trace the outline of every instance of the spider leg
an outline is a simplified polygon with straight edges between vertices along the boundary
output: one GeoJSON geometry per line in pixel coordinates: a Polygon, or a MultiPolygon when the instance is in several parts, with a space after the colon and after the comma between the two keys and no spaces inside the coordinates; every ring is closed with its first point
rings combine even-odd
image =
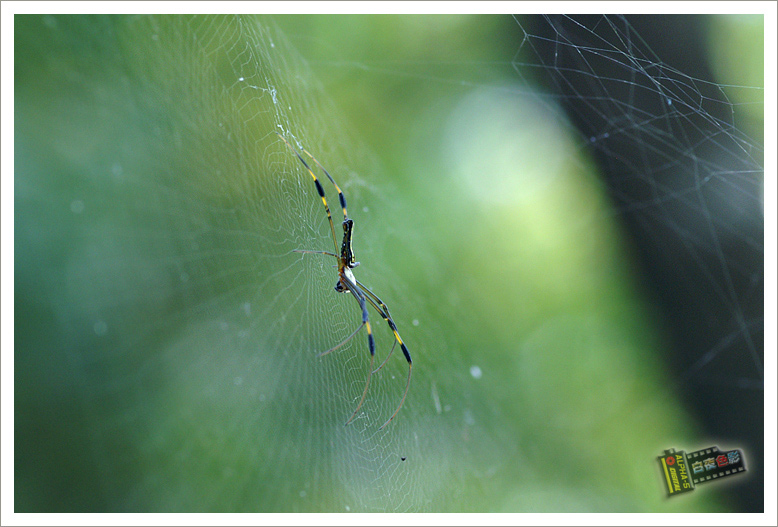
{"type": "MultiPolygon", "coordinates": [[[[379,308],[380,298],[378,304],[370,295],[375,296],[360,283],[358,282],[359,286],[363,287],[363,291],[366,295],[367,300],[376,310],[389,325],[393,332],[395,331],[395,327],[387,310],[385,310],[380,307],[379,308]]],[[[376,373],[382,369],[391,356],[395,348],[398,341],[396,336],[393,345],[389,353],[379,366],[379,367],[372,371],[376,373]]]]}
{"type": "Polygon", "coordinates": [[[366,327],[368,334],[368,345],[371,356],[371,360],[368,375],[361,398],[356,408],[351,416],[346,423],[347,426],[356,416],[365,400],[372,376],[375,356],[375,344],[369,319],[366,298],[364,294],[360,288],[346,276],[342,276],[341,281],[347,290],[351,292],[353,297],[358,301],[362,311],[362,325],[366,327]]]}
{"type": "MultiPolygon", "coordinates": [[[[388,425],[398,413],[402,407],[408,393],[411,379],[412,369],[412,362],[410,361],[409,354],[406,353],[406,358],[408,358],[409,371],[405,390],[402,398],[400,403],[397,408],[393,414],[378,430],[382,429],[388,425]]],[[[403,349],[404,353],[408,350],[403,349]]]]}
{"type": "MultiPolygon", "coordinates": [[[[393,414],[378,430],[382,429],[388,425],[399,412],[403,405],[408,393],[412,374],[412,360],[409,352],[398,332],[394,323],[390,316],[387,321],[392,329],[396,340],[395,345],[398,341],[408,364],[409,371],[405,389],[401,401],[393,414]]],[[[378,369],[380,369],[386,361],[384,361],[378,369]]],[[[394,345],[392,349],[394,349],[394,345]]]]}
{"type": "Polygon", "coordinates": [[[398,342],[399,343],[409,367],[406,385],[401,401],[392,415],[379,429],[386,427],[400,411],[408,394],[412,373],[412,360],[410,354],[401,337],[387,307],[380,298],[373,293],[353,276],[351,269],[360,264],[355,261],[351,247],[351,240],[353,221],[348,218],[346,200],[344,194],[331,175],[313,155],[305,149],[301,148],[325,174],[337,191],[344,218],[343,225],[344,235],[340,250],[331,214],[323,187],[309,165],[283,135],[276,131],[276,133],[293,152],[314,180],[315,186],[324,206],[330,226],[336,252],[305,250],[293,250],[293,252],[333,256],[338,260],[339,280],[335,289],[339,292],[350,292],[359,304],[362,312],[362,324],[350,335],[335,347],[316,355],[320,357],[326,355],[348,343],[364,326],[367,330],[368,346],[371,355],[369,371],[361,398],[355,410],[346,423],[347,426],[356,416],[364,402],[372,378],[372,374],[381,370],[391,356],[398,342]],[[388,324],[394,335],[395,340],[389,353],[377,369],[373,369],[375,358],[375,342],[369,319],[367,304],[369,303],[388,324]]]}
{"type": "Polygon", "coordinates": [[[316,357],[321,357],[330,353],[338,349],[350,341],[365,325],[364,322],[348,337],[340,343],[332,348],[326,351],[317,354],[316,357]]]}
{"type": "Polygon", "coordinates": [[[399,343],[408,362],[411,362],[410,355],[401,338],[398,332],[395,324],[389,312],[388,308],[381,300],[381,299],[361,283],[357,279],[356,284],[361,287],[363,292],[372,306],[381,314],[382,318],[387,322],[395,337],[395,341],[389,353],[385,359],[373,373],[375,373],[382,369],[391,356],[398,342],[399,343]]]}
{"type": "Polygon", "coordinates": [[[303,148],[303,152],[307,154],[326,175],[331,182],[335,187],[338,193],[340,203],[344,216],[344,220],[348,219],[346,201],[344,196],[340,188],[337,184],[333,178],[325,168],[320,164],[316,158],[305,149],[303,148]]]}
{"type": "MultiPolygon", "coordinates": [[[[320,196],[325,208],[330,226],[334,243],[336,250],[338,249],[338,244],[333,222],[330,210],[328,206],[323,187],[305,160],[300,155],[294,147],[277,131],[275,133],[279,136],[294,153],[304,166],[312,177],[314,181],[317,191],[320,196]]],[[[338,187],[338,191],[345,215],[345,199],[338,187]]],[[[332,180],[331,175],[329,180],[332,180]]]]}
{"type": "MultiPolygon", "coordinates": [[[[357,288],[368,301],[381,315],[388,323],[395,337],[395,344],[387,357],[384,361],[373,373],[381,369],[388,359],[394,349],[395,345],[399,343],[409,366],[409,371],[405,389],[401,400],[397,408],[390,418],[378,429],[380,430],[387,426],[399,412],[403,405],[408,393],[412,374],[412,360],[409,352],[398,332],[395,324],[392,319],[387,306],[381,301],[379,297],[362,284],[355,278],[355,281],[362,289],[357,288]]],[[[346,285],[350,285],[350,281],[346,280],[346,285]]]]}
{"type": "Polygon", "coordinates": [[[397,339],[395,339],[388,355],[387,356],[378,367],[374,370],[373,369],[373,373],[376,373],[381,370],[388,361],[397,345],[397,339]]]}
{"type": "Polygon", "coordinates": [[[321,254],[331,256],[338,257],[336,254],[326,251],[302,250],[293,250],[292,252],[302,253],[309,254],[321,254]]]}

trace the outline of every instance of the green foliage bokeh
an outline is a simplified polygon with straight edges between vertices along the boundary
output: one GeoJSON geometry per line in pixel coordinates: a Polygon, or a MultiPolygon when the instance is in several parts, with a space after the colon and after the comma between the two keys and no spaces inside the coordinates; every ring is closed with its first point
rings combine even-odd
{"type": "MultiPolygon", "coordinates": [[[[532,103],[541,86],[521,86],[510,65],[521,43],[514,18],[501,16],[125,17],[17,16],[15,26],[15,254],[16,510],[21,511],[316,511],[383,510],[549,512],[594,511],[710,511],[726,509],[708,495],[666,502],[655,456],[694,437],[693,425],[677,404],[656,356],[663,343],[656,316],[642,300],[623,235],[612,220],[592,160],[575,149],[562,111],[532,103]],[[303,241],[328,242],[328,227],[309,180],[295,186],[284,179],[297,167],[274,135],[279,123],[296,135],[336,174],[351,200],[361,277],[387,302],[414,355],[415,382],[391,444],[416,454],[387,472],[379,454],[367,462],[352,456],[339,413],[327,411],[328,398],[305,380],[316,371],[287,353],[328,342],[311,328],[331,323],[327,301],[335,275],[327,265],[307,264],[316,272],[306,276],[287,255],[303,241]],[[275,311],[292,297],[317,317],[309,326],[273,318],[275,311]],[[235,65],[273,82],[278,91],[241,89],[235,65]],[[360,497],[362,469],[376,476],[365,485],[373,495],[360,497]],[[293,381],[309,396],[303,406],[294,396],[293,381]],[[516,158],[523,140],[539,149],[516,158]],[[255,302],[241,309],[246,290],[255,302]],[[280,111],[278,101],[294,101],[280,111]]],[[[380,452],[384,437],[364,438],[380,452]]],[[[346,303],[332,313],[353,313],[346,303]]]]}

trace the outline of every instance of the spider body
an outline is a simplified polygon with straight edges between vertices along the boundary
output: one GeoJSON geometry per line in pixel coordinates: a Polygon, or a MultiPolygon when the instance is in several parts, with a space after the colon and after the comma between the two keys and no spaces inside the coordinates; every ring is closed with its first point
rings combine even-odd
{"type": "MultiPolygon", "coordinates": [[[[409,389],[412,371],[412,360],[409,352],[399,333],[387,307],[381,299],[356,279],[352,270],[359,265],[355,258],[352,246],[352,239],[354,223],[348,216],[345,196],[332,177],[327,171],[307,150],[303,150],[325,174],[337,191],[344,218],[342,223],[343,233],[339,254],[327,251],[297,250],[293,252],[320,254],[337,258],[338,279],[334,289],[339,293],[351,293],[361,308],[362,323],[351,335],[334,347],[318,354],[319,357],[329,354],[347,343],[365,326],[367,334],[368,348],[371,357],[370,367],[361,399],[353,413],[346,423],[347,426],[356,416],[364,401],[369,387],[372,374],[378,372],[386,363],[394,350],[395,346],[399,343],[409,368],[405,390],[398,406],[394,413],[380,428],[384,428],[398,413],[403,405],[409,389]],[[375,355],[375,343],[367,307],[369,303],[388,324],[394,336],[395,341],[388,355],[377,369],[373,370],[375,355]]],[[[301,162],[313,179],[318,193],[323,203],[331,229],[333,241],[337,251],[338,245],[334,225],[324,190],[320,182],[308,164],[297,151],[280,133],[276,132],[301,162]]]]}

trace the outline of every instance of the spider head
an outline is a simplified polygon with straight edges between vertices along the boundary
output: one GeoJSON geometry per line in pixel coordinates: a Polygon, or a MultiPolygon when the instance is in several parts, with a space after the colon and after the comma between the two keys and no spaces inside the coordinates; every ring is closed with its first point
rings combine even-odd
{"type": "Polygon", "coordinates": [[[349,219],[345,219],[342,224],[343,226],[344,234],[347,233],[353,229],[353,220],[349,219]]]}

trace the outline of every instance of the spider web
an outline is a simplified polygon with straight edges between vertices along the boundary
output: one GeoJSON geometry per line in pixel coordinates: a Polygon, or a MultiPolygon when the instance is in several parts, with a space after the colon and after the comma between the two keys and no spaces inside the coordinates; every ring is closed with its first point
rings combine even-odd
{"type": "MultiPolygon", "coordinates": [[[[20,127],[22,133],[52,137],[45,149],[53,154],[54,171],[23,170],[17,179],[18,262],[32,262],[31,276],[50,278],[19,284],[53,309],[57,325],[54,335],[68,335],[48,363],[23,337],[16,372],[36,363],[36,381],[65,369],[64,387],[79,403],[67,409],[88,449],[78,473],[97,481],[96,509],[118,510],[204,511],[406,510],[419,505],[409,498],[411,474],[399,468],[416,447],[398,439],[410,434],[408,421],[400,419],[384,432],[377,429],[399,405],[407,370],[390,362],[372,381],[370,395],[353,424],[343,427],[362,394],[369,366],[363,334],[321,360],[315,355],[343,340],[360,322],[351,298],[333,292],[336,275],[330,258],[292,253],[292,249],[333,250],[326,217],[311,179],[274,132],[283,132],[294,144],[298,138],[324,161],[345,158],[326,147],[321,132],[339,137],[336,125],[325,125],[328,102],[280,32],[244,17],[46,17],[24,17],[17,22],[17,49],[44,44],[67,51],[47,64],[45,81],[60,84],[56,100],[20,92],[17,102],[24,117],[40,110],[46,118],[29,117],[20,127]],[[52,217],[32,212],[45,203],[52,217]],[[89,135],[71,134],[64,130],[87,130],[89,135]],[[55,127],[53,135],[37,127],[55,127]]],[[[359,182],[342,162],[328,165],[334,174],[347,174],[342,186],[351,199],[359,197],[359,182]]],[[[31,144],[20,140],[16,160],[24,167],[34,163],[31,144]]],[[[377,315],[374,323],[382,361],[390,336],[377,315]]],[[[17,84],[26,85],[35,75],[33,62],[17,70],[17,84]]],[[[18,497],[36,491],[20,483],[18,497]]],[[[69,507],[91,509],[89,502],[74,502],[69,507]]],[[[28,386],[31,381],[19,373],[17,383],[28,386]]],[[[55,397],[46,385],[42,398],[55,397]]]]}
{"type": "MultiPolygon", "coordinates": [[[[656,490],[655,457],[664,449],[705,447],[707,436],[748,442],[730,445],[762,456],[757,432],[742,435],[706,421],[706,412],[731,414],[728,398],[755,409],[748,419],[762,419],[763,151],[737,124],[744,104],[730,101],[726,87],[697,79],[663,63],[624,17],[488,18],[507,28],[509,60],[372,61],[338,45],[334,36],[282,30],[290,19],[223,16],[16,16],[15,266],[16,510],[139,511],[726,511],[726,506],[703,496],[667,505],[656,490]],[[606,172],[602,184],[585,175],[579,192],[605,195],[577,214],[562,239],[603,253],[617,283],[630,282],[619,251],[600,248],[606,235],[630,238],[611,225],[623,221],[649,256],[661,246],[674,247],[653,259],[639,253],[634,259],[684,293],[704,283],[708,293],[686,312],[642,282],[635,287],[661,307],[644,307],[639,301],[625,301],[622,325],[579,312],[549,315],[551,307],[527,308],[521,298],[552,296],[566,287],[544,262],[542,244],[515,250],[516,236],[532,238],[532,221],[549,222],[544,214],[517,220],[518,228],[496,224],[499,214],[519,214],[499,200],[527,188],[536,196],[570,186],[596,163],[606,172]],[[445,129],[444,146],[429,157],[415,157],[421,176],[393,175],[347,124],[343,105],[363,108],[333,87],[337,76],[360,71],[364,80],[422,79],[441,97],[459,101],[445,129]],[[329,224],[311,178],[275,132],[312,153],[338,181],[354,220],[355,275],[386,302],[415,360],[410,396],[390,426],[378,429],[399,404],[408,368],[398,349],[379,374],[373,375],[363,407],[349,426],[343,426],[360,401],[369,366],[365,331],[331,354],[315,355],[343,341],[361,321],[356,301],[333,291],[336,279],[333,257],[293,252],[295,249],[334,251],[329,224]],[[497,114],[488,126],[472,118],[487,101],[528,99],[516,114],[545,123],[563,168],[537,162],[539,176],[483,182],[493,156],[482,155],[477,166],[463,154],[462,140],[482,148],[503,134],[497,114]],[[648,331],[641,318],[686,317],[690,353],[656,359],[663,349],[677,349],[648,331]],[[513,261],[538,259],[538,267],[500,289],[486,278],[474,281],[473,267],[488,275],[513,261]],[[490,240],[493,260],[466,255],[483,228],[505,240],[490,240]],[[636,467],[598,463],[604,447],[636,467]],[[515,315],[497,320],[478,305],[497,305],[515,315]],[[583,374],[559,375],[559,365],[583,364],[583,374]],[[296,50],[319,46],[327,61],[296,50]],[[482,80],[495,69],[505,82],[482,80]],[[487,136],[482,144],[460,130],[487,136]]],[[[394,342],[387,326],[373,310],[378,364],[394,342]]],[[[335,189],[320,174],[339,231],[335,189]]],[[[759,105],[762,90],[740,87],[759,105]]]]}
{"type": "MultiPolygon", "coordinates": [[[[763,89],[741,85],[721,85],[692,76],[662,61],[640,36],[662,17],[537,17],[534,34],[522,26],[526,38],[517,57],[532,56],[532,62],[516,61],[517,73],[542,69],[581,133],[581,142],[588,141],[605,175],[607,190],[614,203],[613,213],[629,228],[637,242],[650,296],[665,313],[668,330],[676,344],[666,357],[674,393],[680,396],[700,424],[702,438],[696,441],[735,442],[749,450],[756,463],[757,476],[740,490],[741,505],[752,511],[764,509],[761,464],[764,454],[764,202],[763,181],[764,153],[759,142],[742,130],[743,114],[762,110],[763,89]]],[[[698,37],[694,19],[680,16],[669,22],[667,26],[698,37]]]]}

